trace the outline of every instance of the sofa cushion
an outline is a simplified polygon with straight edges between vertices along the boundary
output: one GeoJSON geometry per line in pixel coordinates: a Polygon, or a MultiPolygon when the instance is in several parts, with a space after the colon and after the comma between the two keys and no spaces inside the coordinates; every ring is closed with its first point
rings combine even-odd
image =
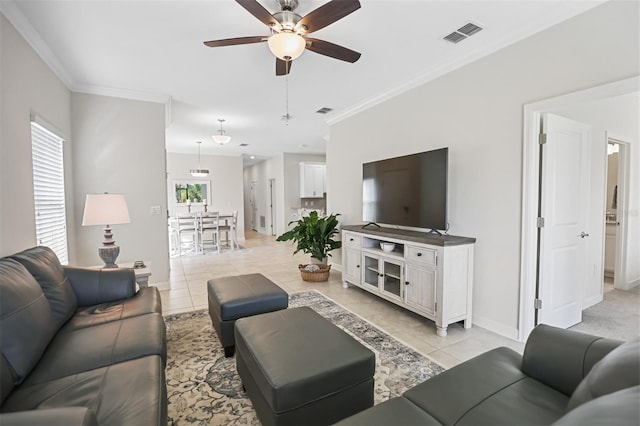
{"type": "Polygon", "coordinates": [[[31,426],[36,425],[59,426],[67,426],[71,425],[78,426],[97,426],[97,421],[92,410],[84,407],[66,407],[62,408],[51,408],[10,413],[0,414],[0,423],[4,426],[31,426]]]}
{"type": "Polygon", "coordinates": [[[159,313],[140,316],[102,324],[91,327],[58,333],[51,342],[39,363],[24,382],[25,386],[40,383],[82,372],[150,355],[159,355],[166,363],[166,348],[165,325],[162,317],[159,313]]]}
{"type": "Polygon", "coordinates": [[[571,410],[595,398],[627,388],[634,386],[640,385],[640,337],[619,346],[608,354],[597,363],[593,367],[589,373],[578,386],[568,403],[567,410],[571,410]]]}
{"type": "Polygon", "coordinates": [[[409,400],[444,424],[454,424],[460,420],[467,411],[475,407],[490,396],[526,377],[520,370],[521,356],[516,352],[505,347],[492,350],[456,366],[408,390],[404,395],[409,400]]]}
{"type": "Polygon", "coordinates": [[[162,308],[160,294],[157,287],[146,287],[140,289],[135,295],[129,298],[116,301],[78,308],[75,315],[66,323],[60,332],[67,332],[73,330],[134,317],[152,313],[162,314],[162,308]]]}
{"type": "Polygon", "coordinates": [[[490,395],[486,395],[485,399],[461,415],[461,418],[457,421],[457,425],[544,425],[552,423],[563,415],[569,398],[565,394],[530,377],[526,377],[490,395]]]}
{"type": "Polygon", "coordinates": [[[598,426],[604,425],[613,426],[640,425],[640,410],[639,406],[640,396],[640,385],[629,388],[605,395],[587,402],[572,410],[556,421],[553,425],[598,426]]]}
{"type": "Polygon", "coordinates": [[[15,385],[14,384],[13,379],[9,365],[4,356],[0,356],[0,405],[12,391],[15,385]]]}
{"type": "Polygon", "coordinates": [[[54,325],[56,329],[60,328],[74,313],[77,307],[77,300],[74,292],[68,280],[56,255],[50,248],[42,246],[27,249],[10,257],[23,265],[36,280],[41,287],[49,303],[53,315],[54,325]]]}
{"type": "Polygon", "coordinates": [[[404,397],[396,397],[354,415],[336,423],[335,426],[385,426],[389,425],[400,426],[412,426],[419,425],[423,426],[442,425],[437,420],[404,397]]]}
{"type": "Polygon", "coordinates": [[[57,407],[87,407],[95,413],[98,424],[111,425],[152,425],[167,424],[166,401],[166,388],[163,363],[159,356],[150,356],[80,373],[43,383],[31,385],[24,384],[16,389],[7,399],[2,407],[2,412],[12,412],[57,407]]]}
{"type": "Polygon", "coordinates": [[[33,277],[23,265],[14,260],[3,257],[0,261],[0,347],[3,355],[7,362],[15,384],[21,383],[39,360],[55,332],[54,321],[50,306],[41,288],[33,277]]]}

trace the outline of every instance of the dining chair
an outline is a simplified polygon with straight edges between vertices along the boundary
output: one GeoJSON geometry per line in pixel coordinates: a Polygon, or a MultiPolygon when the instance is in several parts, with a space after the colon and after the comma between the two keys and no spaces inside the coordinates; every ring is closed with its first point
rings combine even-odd
{"type": "Polygon", "coordinates": [[[238,211],[234,209],[231,219],[231,223],[226,223],[220,226],[220,232],[225,232],[226,240],[225,240],[232,250],[240,247],[237,241],[237,233],[236,231],[237,227],[237,223],[238,211]]]}
{"type": "Polygon", "coordinates": [[[192,214],[177,214],[174,225],[177,233],[177,246],[181,257],[183,253],[183,247],[187,244],[191,245],[195,253],[197,253],[198,235],[197,228],[197,218],[192,214]],[[189,235],[190,240],[185,242],[184,237],[189,235]]]}
{"type": "Polygon", "coordinates": [[[220,253],[220,235],[219,212],[205,212],[200,214],[199,233],[199,241],[202,252],[204,255],[204,243],[211,242],[217,249],[218,253],[220,253]],[[205,235],[209,233],[211,234],[211,239],[205,239],[205,235]]]}

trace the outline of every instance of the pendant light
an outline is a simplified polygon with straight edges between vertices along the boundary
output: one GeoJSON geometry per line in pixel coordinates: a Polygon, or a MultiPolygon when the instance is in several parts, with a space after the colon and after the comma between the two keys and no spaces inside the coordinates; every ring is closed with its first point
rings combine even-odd
{"type": "Polygon", "coordinates": [[[192,169],[190,170],[190,174],[194,177],[204,177],[208,176],[210,170],[206,169],[202,169],[200,163],[200,147],[201,141],[197,141],[198,147],[198,168],[196,169],[192,169]]]}
{"type": "Polygon", "coordinates": [[[212,135],[212,139],[217,143],[221,145],[225,145],[227,143],[231,140],[230,136],[225,135],[225,131],[222,128],[222,123],[226,120],[222,119],[217,119],[220,123],[220,128],[217,135],[212,135]]]}

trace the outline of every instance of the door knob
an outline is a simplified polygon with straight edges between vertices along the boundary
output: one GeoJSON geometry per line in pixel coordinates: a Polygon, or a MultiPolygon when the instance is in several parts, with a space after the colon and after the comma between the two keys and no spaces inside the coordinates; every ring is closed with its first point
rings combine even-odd
{"type": "Polygon", "coordinates": [[[581,231],[580,237],[583,238],[590,236],[588,235],[590,234],[586,233],[583,231],[582,233],[581,231]]]}

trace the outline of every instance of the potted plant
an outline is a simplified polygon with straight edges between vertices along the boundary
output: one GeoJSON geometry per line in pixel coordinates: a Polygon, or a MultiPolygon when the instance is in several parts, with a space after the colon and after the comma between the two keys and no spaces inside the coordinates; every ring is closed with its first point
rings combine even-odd
{"type": "Polygon", "coordinates": [[[317,266],[307,265],[299,265],[303,280],[309,281],[326,281],[329,275],[330,265],[327,265],[327,258],[331,255],[330,251],[341,247],[341,241],[337,241],[332,238],[338,233],[338,223],[337,216],[340,214],[334,214],[324,217],[320,217],[316,211],[312,211],[308,216],[304,216],[300,219],[296,221],[291,221],[289,225],[295,224],[295,226],[288,231],[277,237],[277,241],[287,241],[292,240],[297,244],[294,253],[302,252],[310,255],[312,263],[318,264],[317,266]]]}

